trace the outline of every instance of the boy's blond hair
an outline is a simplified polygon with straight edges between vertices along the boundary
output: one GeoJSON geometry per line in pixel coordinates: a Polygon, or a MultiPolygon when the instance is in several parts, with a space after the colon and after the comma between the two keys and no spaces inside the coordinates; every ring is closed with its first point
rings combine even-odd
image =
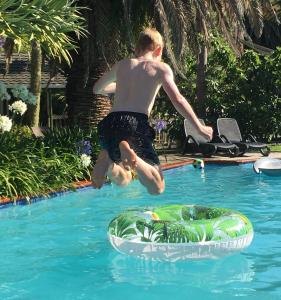
{"type": "Polygon", "coordinates": [[[157,49],[159,47],[163,48],[164,44],[163,39],[160,33],[154,28],[146,28],[140,33],[138,41],[136,47],[136,53],[139,54],[140,54],[146,51],[153,51],[157,49]]]}

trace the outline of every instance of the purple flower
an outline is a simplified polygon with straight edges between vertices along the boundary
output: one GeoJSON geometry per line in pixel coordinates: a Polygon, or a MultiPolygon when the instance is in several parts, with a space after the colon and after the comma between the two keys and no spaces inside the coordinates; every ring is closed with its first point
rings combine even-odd
{"type": "Polygon", "coordinates": [[[161,119],[157,119],[159,120],[155,120],[155,127],[156,131],[160,132],[159,133],[164,129],[166,128],[166,123],[167,125],[166,121],[165,121],[161,119]]]}
{"type": "Polygon", "coordinates": [[[92,152],[92,149],[91,142],[87,140],[83,140],[79,142],[78,143],[78,154],[80,155],[85,154],[90,156],[92,152]]]}

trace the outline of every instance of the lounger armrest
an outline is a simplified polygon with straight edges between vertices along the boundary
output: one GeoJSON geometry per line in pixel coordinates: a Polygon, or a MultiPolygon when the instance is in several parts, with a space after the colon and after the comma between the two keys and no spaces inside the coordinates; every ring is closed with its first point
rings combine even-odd
{"type": "Polygon", "coordinates": [[[257,141],[255,137],[253,135],[249,134],[248,133],[248,138],[251,142],[255,142],[256,144],[257,141]]]}
{"type": "Polygon", "coordinates": [[[190,140],[192,140],[193,144],[194,142],[199,148],[199,143],[192,137],[194,136],[188,135],[187,138],[187,142],[190,140]]]}
{"type": "Polygon", "coordinates": [[[219,136],[222,142],[225,143],[231,143],[226,137],[225,135],[221,135],[219,136]]]}
{"type": "Polygon", "coordinates": [[[220,136],[216,135],[215,135],[212,140],[212,142],[223,143],[227,142],[220,136]]]}

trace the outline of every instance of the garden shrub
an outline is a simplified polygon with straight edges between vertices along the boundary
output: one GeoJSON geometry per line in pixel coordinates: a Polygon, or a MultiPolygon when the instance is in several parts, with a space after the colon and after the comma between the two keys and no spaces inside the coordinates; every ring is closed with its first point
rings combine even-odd
{"type": "MultiPolygon", "coordinates": [[[[245,50],[241,57],[236,57],[232,50],[222,38],[214,36],[212,40],[212,44],[210,49],[206,74],[207,88],[207,92],[205,105],[206,109],[206,123],[212,125],[215,130],[216,126],[216,120],[220,117],[229,117],[237,119],[241,131],[245,138],[248,134],[252,134],[261,140],[268,141],[273,139],[280,138],[281,126],[281,48],[277,48],[271,55],[266,56],[262,56],[251,50],[245,50]]],[[[165,94],[156,104],[153,111],[153,118],[163,118],[167,123],[167,132],[175,139],[184,140],[185,134],[184,135],[183,119],[176,111],[165,94]]],[[[185,79],[177,78],[176,80],[180,90],[196,111],[197,109],[196,96],[196,58],[187,52],[186,59],[186,68],[187,70],[185,79]]]]}
{"type": "Polygon", "coordinates": [[[62,190],[71,187],[71,183],[75,180],[84,179],[88,172],[82,167],[81,162],[78,156],[68,153],[58,155],[54,150],[53,155],[47,157],[35,155],[27,151],[6,154],[0,153],[1,158],[0,181],[0,196],[14,199],[18,196],[32,196],[43,195],[53,191],[62,190]]]}
{"type": "Polygon", "coordinates": [[[43,195],[55,191],[71,188],[73,181],[90,179],[90,171],[100,149],[98,144],[96,131],[86,132],[78,128],[71,129],[69,128],[56,129],[47,133],[44,138],[36,138],[32,136],[28,127],[14,127],[12,131],[0,134],[0,197],[7,197],[15,199],[19,196],[32,196],[43,195]],[[84,165],[81,159],[81,154],[86,154],[91,156],[92,162],[90,166],[84,165]]]}
{"type": "Polygon", "coordinates": [[[211,123],[215,124],[215,120],[219,117],[231,117],[237,119],[239,125],[243,135],[252,134],[258,137],[259,139],[268,141],[280,134],[281,114],[277,112],[281,109],[281,84],[280,80],[281,72],[281,48],[277,48],[272,55],[263,57],[251,50],[246,50],[240,58],[235,57],[231,49],[222,40],[216,40],[209,62],[207,73],[208,92],[206,101],[207,113],[207,117],[211,123]]]}

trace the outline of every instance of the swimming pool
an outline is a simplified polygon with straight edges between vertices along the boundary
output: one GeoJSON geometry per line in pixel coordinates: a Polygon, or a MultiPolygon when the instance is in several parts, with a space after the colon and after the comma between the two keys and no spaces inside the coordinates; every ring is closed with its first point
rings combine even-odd
{"type": "Polygon", "coordinates": [[[207,166],[204,173],[189,166],[171,170],[165,172],[167,185],[165,194],[156,197],[148,195],[137,180],[124,190],[109,185],[101,190],[86,189],[75,193],[69,193],[46,201],[42,201],[30,206],[18,206],[0,210],[1,257],[0,262],[0,299],[39,300],[62,300],[91,299],[96,300],[115,299],[152,300],[205,299],[259,299],[268,300],[281,298],[281,179],[256,175],[252,170],[252,164],[236,166],[207,166]],[[237,209],[249,217],[254,226],[255,236],[251,246],[239,254],[214,260],[169,263],[165,262],[147,261],[120,254],[113,249],[107,239],[107,226],[111,219],[127,208],[140,206],[169,204],[188,203],[237,209]]]}

